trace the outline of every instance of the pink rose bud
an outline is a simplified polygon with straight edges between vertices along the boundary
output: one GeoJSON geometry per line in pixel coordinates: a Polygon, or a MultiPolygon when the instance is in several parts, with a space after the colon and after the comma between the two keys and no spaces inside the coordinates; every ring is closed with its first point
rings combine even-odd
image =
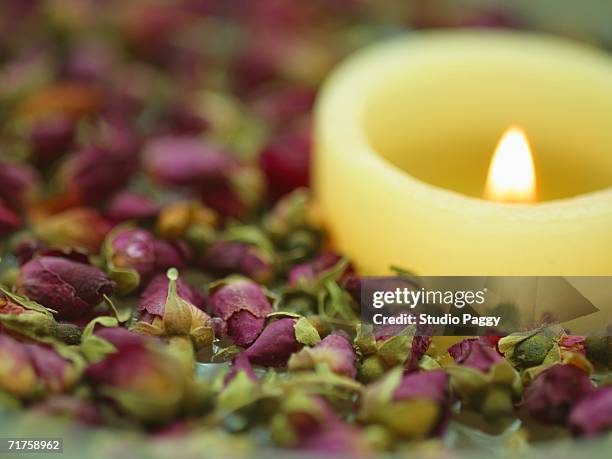
{"type": "Polygon", "coordinates": [[[29,261],[21,267],[19,278],[19,288],[21,293],[43,305],[58,312],[55,316],[60,319],[70,319],[77,318],[85,314],[102,301],[104,294],[111,295],[116,290],[116,283],[100,270],[90,265],[55,256],[44,256],[29,261]]]}
{"type": "Polygon", "coordinates": [[[351,378],[355,378],[357,373],[356,364],[356,355],[351,341],[346,333],[342,331],[336,331],[326,337],[312,348],[305,348],[291,356],[288,363],[289,369],[293,371],[298,370],[306,370],[315,368],[319,363],[325,363],[335,373],[346,376],[351,378]]]}
{"type": "Polygon", "coordinates": [[[608,431],[612,428],[612,386],[603,386],[591,392],[585,396],[575,404],[569,417],[569,425],[575,434],[583,436],[592,436],[604,433],[608,431]]]}
{"type": "Polygon", "coordinates": [[[208,303],[213,316],[221,318],[225,325],[225,331],[232,339],[236,345],[246,347],[252,344],[263,330],[266,316],[273,311],[271,304],[262,287],[252,281],[241,279],[228,279],[212,287],[208,303]]]}
{"type": "Polygon", "coordinates": [[[163,184],[173,186],[199,187],[204,185],[209,186],[213,184],[223,184],[227,179],[231,170],[238,164],[229,154],[208,144],[197,137],[162,137],[153,140],[146,146],[143,159],[145,168],[153,178],[163,184]]]}
{"type": "MultiPolygon", "coordinates": [[[[330,271],[340,263],[343,259],[341,256],[331,252],[325,252],[309,261],[295,266],[289,271],[289,283],[294,286],[297,285],[300,281],[311,282],[315,281],[323,274],[330,271]]],[[[343,276],[347,276],[353,272],[353,267],[349,264],[340,275],[343,276]]]]}
{"type": "MultiPolygon", "coordinates": [[[[141,313],[145,313],[158,316],[162,316],[164,311],[164,306],[168,296],[169,280],[166,274],[157,274],[147,286],[141,295],[138,304],[138,309],[141,313]]],[[[204,298],[197,290],[179,278],[177,281],[177,292],[179,296],[200,309],[204,309],[204,298]]]]}
{"type": "Polygon", "coordinates": [[[160,422],[171,419],[176,416],[185,396],[186,386],[185,375],[181,363],[155,345],[150,339],[122,328],[117,327],[97,330],[95,336],[109,341],[117,350],[105,356],[101,361],[91,364],[86,370],[85,375],[99,395],[113,400],[121,411],[134,418],[146,422],[160,422]]]}
{"type": "Polygon", "coordinates": [[[449,354],[452,356],[456,363],[479,370],[486,373],[494,365],[504,361],[503,357],[493,348],[487,345],[480,339],[467,339],[455,344],[448,349],[449,354]]]}
{"type": "Polygon", "coordinates": [[[167,281],[146,289],[139,304],[139,308],[143,313],[139,321],[134,326],[134,330],[146,334],[169,338],[181,338],[174,343],[182,342],[180,354],[191,364],[193,356],[192,350],[198,350],[213,343],[215,337],[214,322],[206,312],[205,312],[186,298],[191,298],[200,305],[202,298],[197,292],[186,285],[179,289],[178,271],[172,267],[167,273],[167,281]],[[161,294],[165,290],[166,294],[160,308],[161,294]],[[160,314],[151,314],[152,309],[160,314]],[[190,341],[191,345],[183,346],[190,341]]]}
{"type": "Polygon", "coordinates": [[[55,350],[48,345],[36,344],[24,344],[6,335],[0,334],[0,360],[3,364],[0,368],[0,389],[5,390],[10,394],[18,398],[27,399],[36,398],[48,393],[62,393],[72,388],[76,383],[79,377],[79,373],[72,363],[64,358],[55,350]]]}
{"type": "Polygon", "coordinates": [[[245,352],[251,363],[263,366],[271,366],[275,367],[284,366],[291,355],[299,350],[302,346],[297,340],[295,336],[295,329],[296,319],[284,318],[271,323],[266,327],[255,341],[245,352]]]}
{"type": "Polygon", "coordinates": [[[128,220],[143,220],[152,219],[156,217],[160,209],[152,200],[145,196],[129,191],[124,191],[115,195],[108,204],[104,213],[105,218],[115,223],[119,223],[128,220]]]}
{"type": "Polygon", "coordinates": [[[593,391],[594,387],[587,373],[573,365],[566,365],[556,364],[539,374],[535,379],[526,389],[524,394],[525,406],[532,417],[544,423],[564,425],[566,422],[572,408],[578,401],[593,391]]]}
{"type": "Polygon", "coordinates": [[[128,293],[137,288],[149,279],[155,268],[155,239],[152,234],[145,230],[136,228],[137,229],[118,229],[111,232],[105,246],[105,254],[108,266],[108,271],[112,279],[116,281],[121,292],[128,293]]]}
{"type": "Polygon", "coordinates": [[[273,263],[270,255],[254,245],[245,242],[233,241],[217,241],[208,248],[201,259],[201,265],[203,269],[220,277],[224,277],[233,274],[241,274],[250,278],[259,283],[267,283],[272,280],[274,273],[273,263]]]}

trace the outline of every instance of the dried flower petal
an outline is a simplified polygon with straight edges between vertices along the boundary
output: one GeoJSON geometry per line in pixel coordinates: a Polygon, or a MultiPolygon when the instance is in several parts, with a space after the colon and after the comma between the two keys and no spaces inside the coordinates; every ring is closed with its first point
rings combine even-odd
{"type": "Polygon", "coordinates": [[[578,435],[587,436],[591,436],[606,432],[612,428],[612,386],[605,386],[591,392],[575,404],[570,414],[568,422],[573,431],[578,435]]]}
{"type": "Polygon", "coordinates": [[[284,366],[291,355],[302,347],[295,337],[295,319],[286,318],[272,322],[263,330],[261,334],[249,348],[244,352],[251,363],[264,366],[284,366]]]}

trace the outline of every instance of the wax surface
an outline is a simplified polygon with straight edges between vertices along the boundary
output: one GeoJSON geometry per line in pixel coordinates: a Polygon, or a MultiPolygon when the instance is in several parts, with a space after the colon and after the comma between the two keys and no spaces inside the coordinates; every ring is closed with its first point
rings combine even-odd
{"type": "Polygon", "coordinates": [[[316,114],[316,152],[314,182],[316,195],[332,237],[339,249],[353,258],[360,269],[367,274],[387,274],[391,264],[425,275],[612,275],[612,60],[604,53],[564,40],[522,33],[469,31],[424,33],[378,45],[351,58],[332,75],[319,99],[316,114]],[[549,200],[533,205],[499,204],[480,199],[489,161],[500,135],[513,123],[523,126],[533,146],[540,187],[539,194],[549,200]]]}

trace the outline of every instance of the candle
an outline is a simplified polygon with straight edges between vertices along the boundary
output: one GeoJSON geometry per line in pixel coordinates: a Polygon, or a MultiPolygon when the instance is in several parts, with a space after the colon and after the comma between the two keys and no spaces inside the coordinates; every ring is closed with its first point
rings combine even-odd
{"type": "Polygon", "coordinates": [[[387,274],[392,264],[422,275],[612,275],[612,60],[605,53],[565,40],[524,33],[489,31],[442,31],[410,35],[360,52],[335,71],[323,89],[316,109],[314,183],[316,197],[336,248],[348,254],[365,274],[387,274]],[[532,144],[534,157],[519,151],[518,158],[504,158],[502,153],[532,144]],[[519,175],[511,172],[513,159],[519,175]],[[499,155],[491,159],[497,143],[499,155]],[[537,171],[524,169],[536,163],[537,171]],[[521,126],[526,135],[512,126],[521,126]],[[508,135],[498,140],[509,127],[508,135]]]}

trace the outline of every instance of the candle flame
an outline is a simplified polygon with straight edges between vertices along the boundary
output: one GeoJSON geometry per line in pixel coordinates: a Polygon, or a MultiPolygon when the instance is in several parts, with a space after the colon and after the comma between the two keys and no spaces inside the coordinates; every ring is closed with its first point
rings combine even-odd
{"type": "Polygon", "coordinates": [[[510,203],[527,203],[536,201],[536,179],[534,163],[530,147],[526,135],[520,127],[514,126],[506,131],[498,144],[490,164],[483,197],[494,201],[510,203]]]}

